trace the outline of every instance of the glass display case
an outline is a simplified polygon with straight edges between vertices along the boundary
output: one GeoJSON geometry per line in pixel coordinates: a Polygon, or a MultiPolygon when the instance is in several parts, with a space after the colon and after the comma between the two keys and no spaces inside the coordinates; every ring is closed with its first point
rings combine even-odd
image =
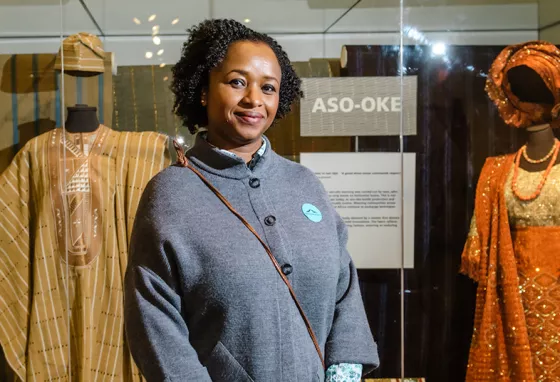
{"type": "MultiPolygon", "coordinates": [[[[3,0],[0,9],[0,380],[145,381],[131,350],[125,327],[125,278],[137,209],[148,183],[195,146],[196,139],[177,112],[173,89],[174,67],[181,58],[192,27],[206,19],[230,19],[275,39],[286,53],[302,83],[303,97],[264,134],[272,150],[285,160],[298,163],[314,173],[348,232],[347,248],[359,279],[359,291],[381,364],[362,378],[366,380],[479,381],[509,380],[560,381],[560,355],[557,314],[560,301],[556,255],[560,249],[558,202],[558,120],[560,116],[560,19],[558,0],[194,0],[158,2],[151,0],[3,0]]],[[[314,205],[303,204],[305,218],[318,224],[324,218],[314,205]]],[[[256,229],[290,230],[270,218],[256,229]]],[[[250,369],[228,380],[259,380],[250,369]]],[[[196,350],[202,366],[210,350],[202,347],[196,350]]],[[[318,347],[325,351],[327,339],[320,336],[318,347]]],[[[307,291],[295,282],[295,295],[307,291]]],[[[236,354],[241,369],[246,361],[236,354]]]]}

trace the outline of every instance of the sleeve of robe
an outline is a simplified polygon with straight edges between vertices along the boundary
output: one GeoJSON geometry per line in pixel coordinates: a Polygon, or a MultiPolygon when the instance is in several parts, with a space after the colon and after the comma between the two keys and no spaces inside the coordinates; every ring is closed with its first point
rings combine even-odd
{"type": "Polygon", "coordinates": [[[363,364],[363,374],[365,375],[380,365],[376,346],[370,329],[362,299],[356,269],[347,250],[348,230],[342,219],[337,214],[337,228],[339,237],[340,253],[340,271],[337,292],[337,299],[333,323],[325,347],[325,362],[327,367],[338,364],[363,364]]]}
{"type": "Polygon", "coordinates": [[[149,184],[140,202],[132,234],[129,262],[125,278],[125,324],[127,337],[133,358],[144,376],[150,381],[180,382],[186,381],[212,382],[206,369],[200,362],[196,352],[189,342],[189,330],[181,313],[182,299],[179,293],[178,280],[174,265],[172,250],[164,242],[162,233],[167,228],[159,222],[160,211],[149,184]]]}
{"type": "Polygon", "coordinates": [[[30,206],[32,184],[31,179],[31,172],[28,151],[24,148],[16,156],[10,165],[0,176],[0,342],[8,365],[22,380],[26,380],[26,351],[28,339],[30,288],[31,251],[29,227],[31,219],[30,206]]]}

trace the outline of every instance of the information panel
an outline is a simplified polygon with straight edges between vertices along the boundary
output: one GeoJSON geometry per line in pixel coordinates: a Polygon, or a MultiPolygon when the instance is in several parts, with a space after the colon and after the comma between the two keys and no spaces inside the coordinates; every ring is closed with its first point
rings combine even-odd
{"type": "Polygon", "coordinates": [[[406,76],[404,77],[353,77],[331,78],[303,78],[302,86],[304,93],[304,97],[301,101],[300,113],[301,119],[301,136],[380,136],[401,135],[401,116],[403,124],[403,135],[415,135],[417,123],[417,76],[406,76]]]}
{"type": "Polygon", "coordinates": [[[348,226],[349,232],[348,248],[357,268],[381,269],[410,268],[414,267],[414,244],[415,178],[416,157],[414,153],[407,153],[403,156],[399,153],[301,153],[301,164],[311,169],[317,175],[324,185],[334,206],[348,226]],[[401,188],[401,159],[403,172],[401,188]],[[404,265],[402,246],[404,239],[404,265]]]}

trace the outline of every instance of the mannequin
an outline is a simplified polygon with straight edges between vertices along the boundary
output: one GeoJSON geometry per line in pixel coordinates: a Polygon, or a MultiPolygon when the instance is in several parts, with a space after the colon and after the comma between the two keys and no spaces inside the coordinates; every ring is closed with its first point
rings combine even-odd
{"type": "Polygon", "coordinates": [[[556,350],[560,339],[556,318],[560,311],[560,296],[557,292],[560,278],[560,173],[560,145],[551,129],[559,126],[560,96],[560,50],[552,44],[540,41],[532,41],[505,48],[493,63],[487,79],[486,90],[505,123],[515,128],[526,129],[527,143],[516,152],[508,155],[487,158],[478,181],[473,218],[462,256],[461,271],[478,283],[475,319],[466,380],[470,382],[488,381],[515,382],[560,381],[560,353],[556,350]]]}
{"type": "MultiPolygon", "coordinates": [[[[79,104],[67,108],[65,129],[55,128],[30,140],[22,147],[9,166],[0,176],[0,295],[0,368],[4,358],[9,369],[7,378],[0,369],[0,380],[14,380],[91,381],[107,379],[120,382],[141,382],[145,380],[132,360],[124,333],[122,293],[123,278],[128,256],[128,245],[138,203],[146,185],[155,174],[170,164],[167,136],[152,131],[138,132],[114,131],[99,121],[96,107],[79,104]]],[[[69,36],[63,43],[64,56],[57,54],[54,70],[61,71],[64,63],[64,73],[86,78],[106,71],[106,55],[98,38],[87,32],[69,36]]]]}
{"type": "Polygon", "coordinates": [[[66,131],[73,133],[91,133],[98,129],[100,124],[97,115],[97,108],[82,104],[77,104],[73,107],[67,107],[68,115],[65,124],[66,131]]]}
{"type": "MultiPolygon", "coordinates": [[[[508,71],[507,75],[512,93],[518,97],[520,101],[545,105],[552,108],[554,104],[554,97],[540,76],[532,69],[524,64],[508,71]]],[[[542,158],[549,152],[555,141],[555,137],[552,129],[550,125],[550,118],[547,116],[545,123],[526,128],[527,136],[527,153],[530,158],[542,158]]],[[[531,172],[542,171],[546,169],[548,162],[536,164],[529,163],[523,157],[520,164],[521,168],[531,172]]],[[[560,156],[558,156],[556,163],[560,163],[560,156]]]]}

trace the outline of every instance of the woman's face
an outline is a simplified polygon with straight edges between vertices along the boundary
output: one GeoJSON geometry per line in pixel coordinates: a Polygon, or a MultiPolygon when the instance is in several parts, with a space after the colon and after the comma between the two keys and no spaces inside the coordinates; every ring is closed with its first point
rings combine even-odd
{"type": "Polygon", "coordinates": [[[278,109],[281,74],[281,69],[275,54],[269,46],[263,43],[240,41],[231,45],[223,62],[216,68],[210,72],[208,89],[203,94],[203,101],[207,106],[209,134],[223,145],[225,149],[242,146],[259,141],[266,130],[270,127],[274,120],[278,109]]]}

